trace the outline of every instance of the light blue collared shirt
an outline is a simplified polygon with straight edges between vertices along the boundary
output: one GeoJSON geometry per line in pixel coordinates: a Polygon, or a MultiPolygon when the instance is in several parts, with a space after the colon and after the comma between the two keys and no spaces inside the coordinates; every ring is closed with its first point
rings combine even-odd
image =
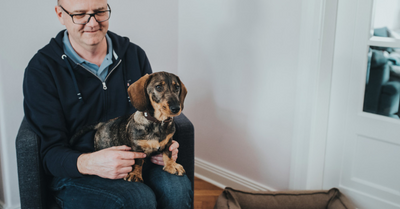
{"type": "Polygon", "coordinates": [[[103,61],[100,67],[95,64],[91,63],[88,61],[79,56],[72,47],[68,37],[68,33],[66,29],[65,31],[63,41],[64,46],[63,49],[64,49],[64,53],[73,61],[77,64],[80,64],[93,73],[103,81],[104,81],[108,73],[109,67],[113,62],[112,59],[113,51],[112,42],[109,36],[106,33],[106,38],[108,47],[108,51],[106,56],[103,61]]]}

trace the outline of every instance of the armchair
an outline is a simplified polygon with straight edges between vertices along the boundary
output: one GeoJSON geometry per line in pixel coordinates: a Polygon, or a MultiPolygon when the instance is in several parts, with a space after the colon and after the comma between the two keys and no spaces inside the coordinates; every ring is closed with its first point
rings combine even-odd
{"type": "MultiPolygon", "coordinates": [[[[26,119],[23,118],[16,140],[16,146],[18,170],[19,187],[20,193],[21,208],[38,209],[57,209],[59,208],[49,193],[51,192],[47,189],[48,180],[50,177],[45,174],[43,169],[39,154],[40,141],[37,135],[31,131],[30,126],[26,119]]],[[[194,188],[194,127],[187,117],[182,114],[175,118],[174,121],[176,125],[176,132],[174,136],[174,140],[178,141],[180,145],[178,163],[182,164],[186,171],[186,174],[192,183],[192,188],[194,188]]]]}

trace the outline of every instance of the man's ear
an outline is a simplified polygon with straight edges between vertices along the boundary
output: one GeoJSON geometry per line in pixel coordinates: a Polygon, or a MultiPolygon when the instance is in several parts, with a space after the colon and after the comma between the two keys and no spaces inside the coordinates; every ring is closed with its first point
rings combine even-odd
{"type": "Polygon", "coordinates": [[[63,12],[60,6],[56,5],[55,7],[55,11],[57,16],[59,20],[62,25],[66,25],[64,23],[63,15],[62,12],[63,12]]]}
{"type": "Polygon", "coordinates": [[[132,104],[137,110],[141,111],[145,111],[148,107],[149,103],[146,90],[149,79],[150,81],[150,76],[151,75],[147,74],[143,76],[138,80],[128,87],[128,94],[130,98],[130,100],[132,104]]]}

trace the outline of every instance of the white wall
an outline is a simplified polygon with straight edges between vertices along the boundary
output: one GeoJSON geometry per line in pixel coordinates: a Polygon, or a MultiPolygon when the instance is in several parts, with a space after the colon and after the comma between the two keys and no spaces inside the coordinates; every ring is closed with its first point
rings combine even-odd
{"type": "Polygon", "coordinates": [[[293,121],[295,105],[296,79],[298,66],[300,22],[301,18],[301,1],[284,0],[280,1],[260,0],[249,1],[233,0],[205,0],[201,1],[180,1],[179,34],[179,73],[189,89],[184,111],[194,123],[196,131],[196,157],[275,189],[288,189],[289,183],[293,121]]]}
{"type": "Polygon", "coordinates": [[[139,1],[141,0],[109,0],[112,11],[109,30],[118,33],[119,35],[129,37],[131,41],[142,47],[146,52],[149,58],[153,71],[166,71],[174,73],[177,73],[178,69],[178,15],[179,13],[178,0],[159,1],[153,0],[139,1]]]}
{"type": "MultiPolygon", "coordinates": [[[[5,208],[16,208],[19,204],[19,197],[15,151],[15,139],[23,114],[23,107],[22,82],[24,70],[32,56],[64,27],[59,23],[54,10],[57,1],[39,0],[41,1],[3,1],[0,25],[3,31],[0,35],[0,143],[0,167],[0,180],[3,184],[0,188],[0,208],[1,202],[5,203],[5,208]]],[[[110,21],[110,30],[130,38],[135,43],[145,49],[150,60],[154,71],[167,71],[176,73],[178,65],[178,0],[161,1],[151,0],[144,1],[134,0],[108,0],[113,12],[110,21]]]]}
{"type": "Polygon", "coordinates": [[[374,2],[374,22],[373,20],[374,25],[373,26],[374,28],[387,27],[390,29],[400,29],[400,2],[397,0],[380,0],[374,2]]]}

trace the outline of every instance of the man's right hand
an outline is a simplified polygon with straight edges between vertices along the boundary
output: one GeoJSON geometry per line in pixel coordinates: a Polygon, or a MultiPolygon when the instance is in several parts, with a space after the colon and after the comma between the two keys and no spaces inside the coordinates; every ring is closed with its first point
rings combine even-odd
{"type": "Polygon", "coordinates": [[[83,154],[78,157],[77,164],[78,169],[81,174],[94,175],[99,176],[103,178],[114,179],[120,179],[125,177],[128,173],[132,171],[132,167],[135,163],[134,159],[141,158],[145,158],[146,156],[144,153],[132,152],[130,147],[124,145],[120,146],[112,147],[91,153],[83,154]]]}

